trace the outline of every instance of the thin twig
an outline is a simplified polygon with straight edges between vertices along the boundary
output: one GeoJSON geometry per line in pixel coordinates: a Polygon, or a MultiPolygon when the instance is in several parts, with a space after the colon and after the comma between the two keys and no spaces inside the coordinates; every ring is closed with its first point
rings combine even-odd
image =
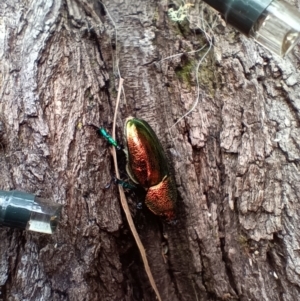
{"type": "MultiPolygon", "coordinates": [[[[159,301],[162,301],[159,292],[157,288],[147,260],[146,252],[140,239],[133,221],[122,185],[118,185],[119,192],[120,196],[121,204],[124,212],[131,231],[133,235],[137,245],[143,261],[146,273],[149,279],[151,285],[159,301]]],[[[112,134],[113,139],[115,139],[115,132],[117,115],[120,98],[124,80],[120,77],[118,92],[114,116],[112,134]]],[[[115,170],[116,178],[121,178],[119,173],[117,160],[116,151],[112,146],[111,151],[113,158],[115,170]]]]}

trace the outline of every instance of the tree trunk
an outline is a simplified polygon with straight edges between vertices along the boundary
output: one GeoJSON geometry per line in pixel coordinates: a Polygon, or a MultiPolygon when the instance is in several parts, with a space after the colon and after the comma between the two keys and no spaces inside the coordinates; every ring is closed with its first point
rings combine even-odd
{"type": "MultiPolygon", "coordinates": [[[[107,145],[88,124],[96,124],[111,130],[119,77],[124,78],[124,93],[117,119],[117,138],[122,143],[124,120],[131,115],[144,119],[151,124],[167,152],[174,170],[178,192],[176,225],[167,224],[144,208],[138,211],[135,204],[143,199],[138,191],[127,192],[132,215],[147,253],[149,263],[162,300],[192,301],[197,300],[252,300],[293,301],[299,298],[300,269],[299,244],[300,154],[299,47],[284,59],[274,56],[224,23],[216,14],[199,0],[187,8],[186,19],[177,23],[168,17],[168,8],[180,8],[166,1],[121,1],[71,0],[47,0],[23,1],[5,0],[0,3],[0,140],[1,190],[15,189],[26,191],[64,205],[59,226],[54,235],[46,235],[7,228],[0,228],[0,300],[52,300],[151,301],[156,299],[120,205],[117,187],[103,189],[113,175],[112,161],[107,145]],[[200,61],[208,49],[207,37],[213,36],[214,45],[204,60],[200,61]],[[181,119],[193,107],[192,113],[181,119]],[[199,80],[199,102],[197,83],[197,76],[199,80]],[[189,53],[204,46],[203,50],[189,53]]],[[[122,178],[126,178],[124,157],[120,157],[122,178]]]]}

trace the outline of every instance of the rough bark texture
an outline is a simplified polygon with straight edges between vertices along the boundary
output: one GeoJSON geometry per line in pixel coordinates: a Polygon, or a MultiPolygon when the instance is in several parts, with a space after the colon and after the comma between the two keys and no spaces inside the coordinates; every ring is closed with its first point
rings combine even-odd
{"type": "Polygon", "coordinates": [[[196,0],[190,11],[189,21],[178,24],[170,20],[167,13],[172,4],[167,1],[138,1],[105,0],[106,9],[97,0],[45,0],[25,1],[8,0],[0,2],[0,117],[1,161],[0,189],[18,189],[33,193],[65,205],[57,233],[51,236],[4,228],[0,228],[0,300],[108,300],[155,300],[136,247],[120,208],[116,186],[103,191],[113,171],[107,144],[86,124],[91,123],[111,127],[118,80],[116,61],[117,56],[126,96],[121,105],[117,127],[118,138],[122,142],[123,122],[130,114],[145,119],[152,125],[167,150],[175,172],[178,191],[178,224],[168,226],[145,209],[139,213],[134,204],[141,199],[138,193],[129,194],[129,202],[157,284],[163,300],[252,300],[293,301],[299,298],[300,269],[299,244],[300,155],[299,46],[285,60],[274,56],[226,25],[214,12],[196,0]],[[201,17],[213,27],[214,46],[199,69],[200,100],[194,111],[175,126],[170,127],[192,107],[197,95],[195,68],[204,51],[160,61],[168,56],[201,48],[206,41],[199,27],[201,17]],[[112,19],[117,27],[116,36],[112,19]]]}

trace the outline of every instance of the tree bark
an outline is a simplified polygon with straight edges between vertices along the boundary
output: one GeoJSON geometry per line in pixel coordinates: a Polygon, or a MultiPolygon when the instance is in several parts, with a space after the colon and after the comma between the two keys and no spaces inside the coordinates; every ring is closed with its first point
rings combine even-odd
{"type": "MultiPolygon", "coordinates": [[[[156,132],[167,152],[174,170],[178,192],[176,225],[167,224],[144,208],[139,212],[135,204],[143,199],[139,191],[128,192],[128,199],[134,220],[145,247],[152,272],[162,300],[192,301],[197,300],[252,300],[297,301],[300,291],[299,223],[300,175],[300,86],[299,67],[300,47],[296,47],[288,57],[283,59],[274,56],[224,23],[218,15],[199,0],[189,6],[187,19],[179,24],[168,17],[168,8],[179,9],[173,2],[152,0],[146,1],[47,0],[25,1],[6,0],[0,3],[0,142],[1,190],[23,190],[64,205],[58,230],[52,236],[6,228],[0,228],[0,300],[91,300],[112,301],[157,300],[146,276],[139,253],[121,209],[117,187],[103,189],[113,176],[113,166],[107,145],[88,124],[93,123],[111,130],[119,77],[124,78],[124,94],[118,114],[117,129],[118,140],[122,143],[124,120],[131,115],[147,120],[156,132]],[[196,72],[196,68],[208,47],[203,30],[214,39],[214,45],[196,72]],[[199,100],[192,112],[182,119],[180,118],[194,106],[198,94],[197,75],[199,79],[199,100]],[[203,50],[191,53],[203,46],[203,50]]],[[[120,169],[126,179],[125,159],[121,156],[120,169]]]]}

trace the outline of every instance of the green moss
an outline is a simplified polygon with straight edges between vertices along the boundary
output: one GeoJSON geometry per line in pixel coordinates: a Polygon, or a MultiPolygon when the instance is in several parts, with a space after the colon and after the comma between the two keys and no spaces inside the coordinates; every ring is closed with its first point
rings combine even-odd
{"type": "Polygon", "coordinates": [[[200,67],[198,72],[198,76],[200,85],[206,88],[206,92],[209,96],[214,97],[215,95],[216,88],[215,85],[216,80],[213,67],[212,68],[210,62],[206,63],[203,62],[200,67]]]}
{"type": "MultiPolygon", "coordinates": [[[[175,68],[175,72],[178,79],[183,83],[189,87],[196,86],[196,69],[198,64],[202,57],[206,53],[207,49],[203,49],[200,53],[197,53],[195,58],[191,58],[186,55],[182,55],[180,66],[175,68]]],[[[200,87],[201,88],[205,89],[206,93],[211,97],[214,98],[216,89],[216,81],[213,64],[214,65],[210,55],[211,54],[207,54],[206,58],[202,61],[197,74],[200,87]]]]}
{"type": "Polygon", "coordinates": [[[247,237],[243,236],[245,235],[241,235],[238,237],[238,241],[242,248],[247,248],[249,247],[249,243],[247,237]]]}
{"type": "Polygon", "coordinates": [[[238,238],[238,243],[242,246],[248,246],[248,241],[247,237],[243,236],[245,235],[240,235],[238,238]]]}
{"type": "Polygon", "coordinates": [[[175,70],[176,75],[181,82],[186,84],[189,86],[191,86],[192,73],[196,71],[195,70],[196,65],[194,60],[185,59],[182,65],[182,66],[177,67],[175,70]]]}

